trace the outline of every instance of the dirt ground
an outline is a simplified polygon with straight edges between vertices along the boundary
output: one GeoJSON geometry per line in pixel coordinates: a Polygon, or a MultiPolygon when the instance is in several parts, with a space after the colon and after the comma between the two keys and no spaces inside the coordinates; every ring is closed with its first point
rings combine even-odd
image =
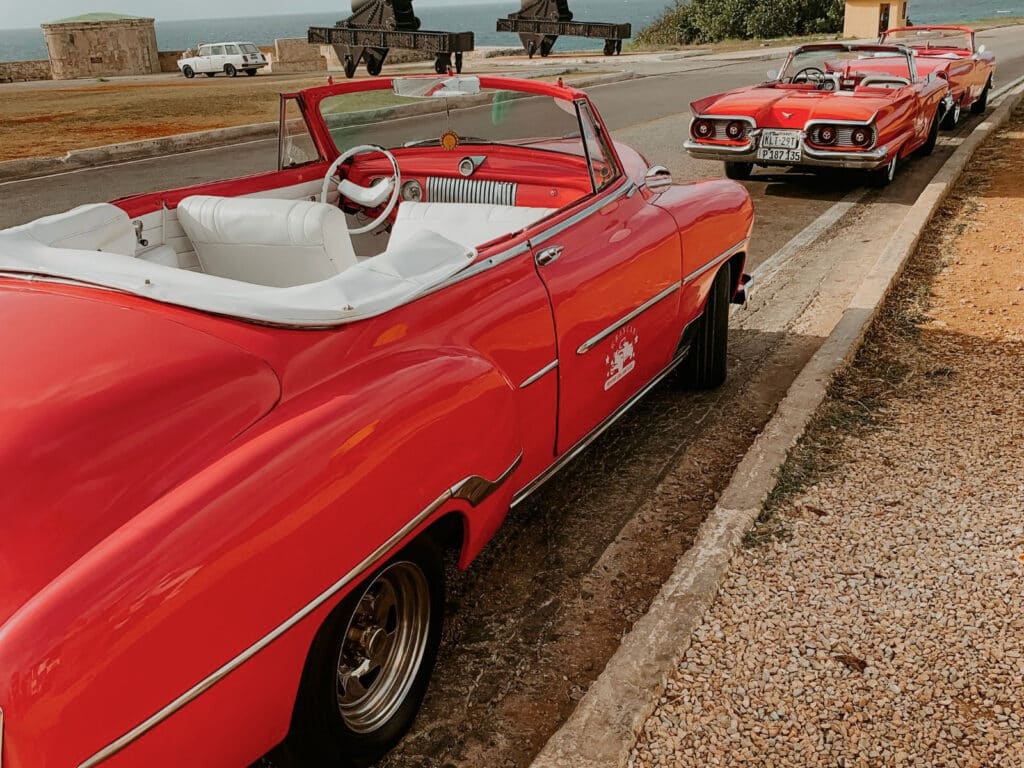
{"type": "Polygon", "coordinates": [[[326,83],[326,75],[293,78],[258,76],[254,78],[200,77],[193,80],[156,78],[141,81],[73,81],[59,87],[6,87],[11,92],[0,99],[0,161],[28,157],[61,155],[74,149],[275,120],[278,115],[280,93],[326,83]]]}
{"type": "Polygon", "coordinates": [[[631,754],[630,768],[659,768],[714,765],[813,768],[896,766],[1024,766],[1024,711],[1018,689],[1024,674],[1024,474],[1024,417],[1018,404],[1024,378],[1024,108],[1020,108],[1011,123],[984,146],[931,226],[850,370],[841,377],[785,467],[765,516],[749,539],[631,754]]]}

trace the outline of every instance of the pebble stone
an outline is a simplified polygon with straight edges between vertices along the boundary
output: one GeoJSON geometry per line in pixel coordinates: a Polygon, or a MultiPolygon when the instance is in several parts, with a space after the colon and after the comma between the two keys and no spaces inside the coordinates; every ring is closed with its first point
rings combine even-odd
{"type": "MultiPolygon", "coordinates": [[[[997,260],[992,250],[956,241],[956,258],[935,281],[932,306],[918,337],[895,342],[942,374],[926,377],[884,402],[880,429],[840,438],[841,466],[782,510],[789,536],[738,553],[721,589],[629,756],[629,768],[768,766],[775,768],[877,768],[881,767],[1024,768],[1024,348],[1024,307],[1009,304],[1024,275],[1024,182],[1012,181],[1013,190],[981,200],[978,226],[1009,227],[1013,246],[997,260]],[[958,299],[991,292],[985,303],[1009,308],[998,325],[986,312],[958,299]],[[996,274],[979,286],[979,251],[996,274]]],[[[1000,171],[1024,178],[1024,159],[996,162],[1000,171]]]]}

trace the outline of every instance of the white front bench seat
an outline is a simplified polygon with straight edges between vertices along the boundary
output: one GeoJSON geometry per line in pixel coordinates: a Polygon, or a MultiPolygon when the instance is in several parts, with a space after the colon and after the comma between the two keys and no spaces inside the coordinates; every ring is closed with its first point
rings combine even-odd
{"type": "Polygon", "coordinates": [[[357,263],[344,213],[337,207],[317,202],[263,198],[228,198],[208,196],[189,196],[177,205],[178,220],[192,243],[204,273],[268,287],[290,287],[321,282],[337,275],[357,263]]]}
{"type": "Polygon", "coordinates": [[[520,207],[488,204],[402,202],[400,206],[392,229],[390,243],[397,245],[415,241],[424,230],[436,233],[451,241],[473,248],[505,235],[520,231],[552,213],[558,209],[520,207]]]}

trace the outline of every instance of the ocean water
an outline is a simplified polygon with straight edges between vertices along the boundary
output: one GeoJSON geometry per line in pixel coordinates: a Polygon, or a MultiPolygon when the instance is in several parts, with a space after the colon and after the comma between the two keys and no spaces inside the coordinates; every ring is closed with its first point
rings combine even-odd
{"type": "MultiPolygon", "coordinates": [[[[271,44],[275,38],[305,37],[308,26],[330,26],[347,14],[337,11],[326,11],[322,13],[241,18],[180,21],[163,21],[157,18],[156,33],[160,50],[182,50],[203,41],[230,40],[247,40],[260,45],[271,44]]],[[[453,0],[450,6],[420,8],[416,11],[426,29],[475,32],[477,46],[511,46],[519,44],[516,35],[494,32],[496,18],[519,8],[519,1],[511,0],[506,4],[460,3],[453,0]]],[[[967,19],[995,18],[1001,15],[1024,15],[1024,0],[909,0],[909,15],[915,24],[938,23],[954,23],[967,19]]],[[[570,0],[570,6],[578,20],[633,23],[634,34],[655,19],[670,2],[666,0],[570,0]]],[[[0,29],[0,61],[43,59],[47,55],[41,29],[0,29]]],[[[587,50],[600,48],[603,42],[570,37],[557,45],[560,50],[587,50]]]]}

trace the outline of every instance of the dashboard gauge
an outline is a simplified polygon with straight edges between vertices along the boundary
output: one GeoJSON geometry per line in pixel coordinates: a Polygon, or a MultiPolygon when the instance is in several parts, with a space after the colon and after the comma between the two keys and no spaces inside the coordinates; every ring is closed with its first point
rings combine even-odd
{"type": "Polygon", "coordinates": [[[420,202],[423,198],[423,189],[420,183],[415,180],[409,180],[404,183],[401,188],[401,200],[409,202],[420,202]]]}

